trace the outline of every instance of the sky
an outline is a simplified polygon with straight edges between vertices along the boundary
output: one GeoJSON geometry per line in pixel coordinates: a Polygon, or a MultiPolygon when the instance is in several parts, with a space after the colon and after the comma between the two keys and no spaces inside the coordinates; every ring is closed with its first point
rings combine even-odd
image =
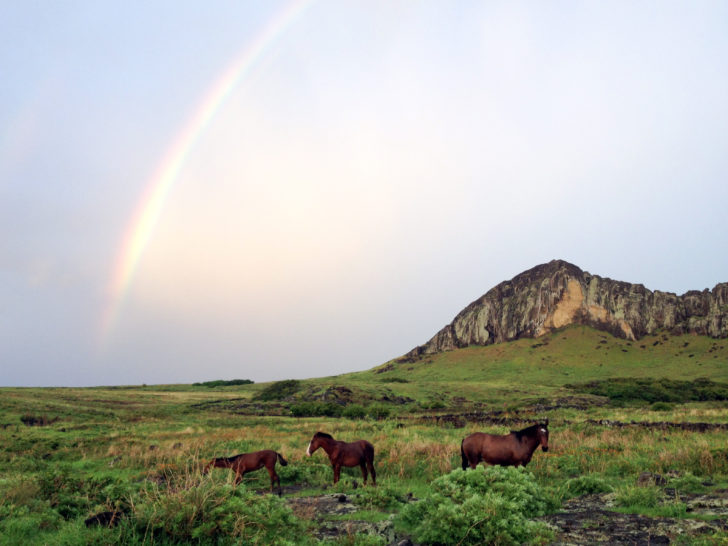
{"type": "Polygon", "coordinates": [[[574,2],[356,0],[114,1],[71,0],[67,2],[10,2],[0,18],[0,386],[75,386],[165,384],[241,378],[262,381],[325,376],[372,368],[426,342],[464,307],[503,280],[551,259],[564,259],[594,274],[679,294],[728,281],[728,2],[693,0],[574,2]]]}

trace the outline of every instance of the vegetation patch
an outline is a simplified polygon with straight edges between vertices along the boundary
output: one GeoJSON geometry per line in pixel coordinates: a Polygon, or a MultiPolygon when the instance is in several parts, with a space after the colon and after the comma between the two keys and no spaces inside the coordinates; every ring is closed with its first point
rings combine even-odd
{"type": "Polygon", "coordinates": [[[579,392],[608,397],[612,403],[640,402],[655,403],[682,403],[696,401],[721,401],[728,400],[728,384],[701,378],[691,381],[674,380],[665,378],[656,379],[634,378],[613,378],[584,383],[566,385],[566,387],[579,392]]]}
{"type": "Polygon", "coordinates": [[[193,386],[201,386],[211,388],[229,386],[233,386],[253,384],[254,381],[247,379],[234,379],[232,380],[216,380],[203,382],[199,382],[193,383],[193,386]]]}
{"type": "Polygon", "coordinates": [[[301,382],[298,380],[294,380],[284,380],[272,383],[259,392],[254,398],[255,400],[264,401],[281,401],[292,396],[301,389],[301,382]]]}
{"type": "Polygon", "coordinates": [[[406,506],[401,513],[400,521],[410,529],[415,540],[420,543],[449,545],[462,544],[525,544],[542,543],[551,537],[551,532],[544,523],[532,521],[536,517],[542,516],[555,507],[554,501],[550,499],[538,485],[533,475],[522,467],[496,467],[464,471],[455,470],[433,481],[430,493],[418,503],[406,506]]]}

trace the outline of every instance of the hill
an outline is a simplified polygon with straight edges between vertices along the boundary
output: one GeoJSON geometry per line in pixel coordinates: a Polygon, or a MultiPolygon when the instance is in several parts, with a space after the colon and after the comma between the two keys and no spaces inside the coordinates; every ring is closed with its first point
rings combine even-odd
{"type": "Polygon", "coordinates": [[[638,340],[648,335],[663,331],[674,335],[695,334],[719,338],[728,337],[728,283],[720,283],[711,290],[690,291],[681,296],[672,293],[648,290],[642,285],[616,281],[585,272],[573,264],[560,260],[555,260],[535,267],[499,284],[461,311],[453,320],[426,343],[415,348],[404,356],[403,360],[415,360],[421,356],[473,345],[487,345],[525,338],[538,338],[556,329],[573,324],[586,325],[628,340],[638,340]]]}

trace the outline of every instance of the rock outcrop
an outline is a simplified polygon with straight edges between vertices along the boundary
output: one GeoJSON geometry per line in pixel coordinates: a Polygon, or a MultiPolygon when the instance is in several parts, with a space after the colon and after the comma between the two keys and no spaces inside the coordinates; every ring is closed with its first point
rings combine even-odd
{"type": "Polygon", "coordinates": [[[616,281],[590,274],[571,264],[561,260],[555,260],[524,272],[510,280],[499,284],[461,311],[453,320],[424,345],[417,347],[401,358],[406,359],[472,345],[485,345],[524,338],[536,338],[559,328],[572,324],[587,325],[623,338],[635,340],[660,330],[676,334],[693,333],[717,338],[728,337],[728,283],[720,283],[711,290],[690,291],[681,296],[672,293],[648,290],[642,285],[616,281]]]}

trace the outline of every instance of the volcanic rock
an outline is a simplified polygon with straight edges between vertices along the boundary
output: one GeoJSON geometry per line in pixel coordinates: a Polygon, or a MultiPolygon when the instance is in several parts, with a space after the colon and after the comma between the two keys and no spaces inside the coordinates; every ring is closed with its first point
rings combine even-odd
{"type": "Polygon", "coordinates": [[[401,360],[411,360],[421,356],[472,345],[486,345],[524,338],[537,338],[559,328],[573,324],[586,325],[625,339],[636,340],[660,330],[676,334],[690,333],[718,338],[728,337],[728,283],[720,283],[711,290],[690,291],[681,296],[673,293],[647,290],[642,284],[632,284],[593,275],[563,260],[555,260],[535,267],[499,284],[464,309],[429,341],[406,354],[401,360]]]}

